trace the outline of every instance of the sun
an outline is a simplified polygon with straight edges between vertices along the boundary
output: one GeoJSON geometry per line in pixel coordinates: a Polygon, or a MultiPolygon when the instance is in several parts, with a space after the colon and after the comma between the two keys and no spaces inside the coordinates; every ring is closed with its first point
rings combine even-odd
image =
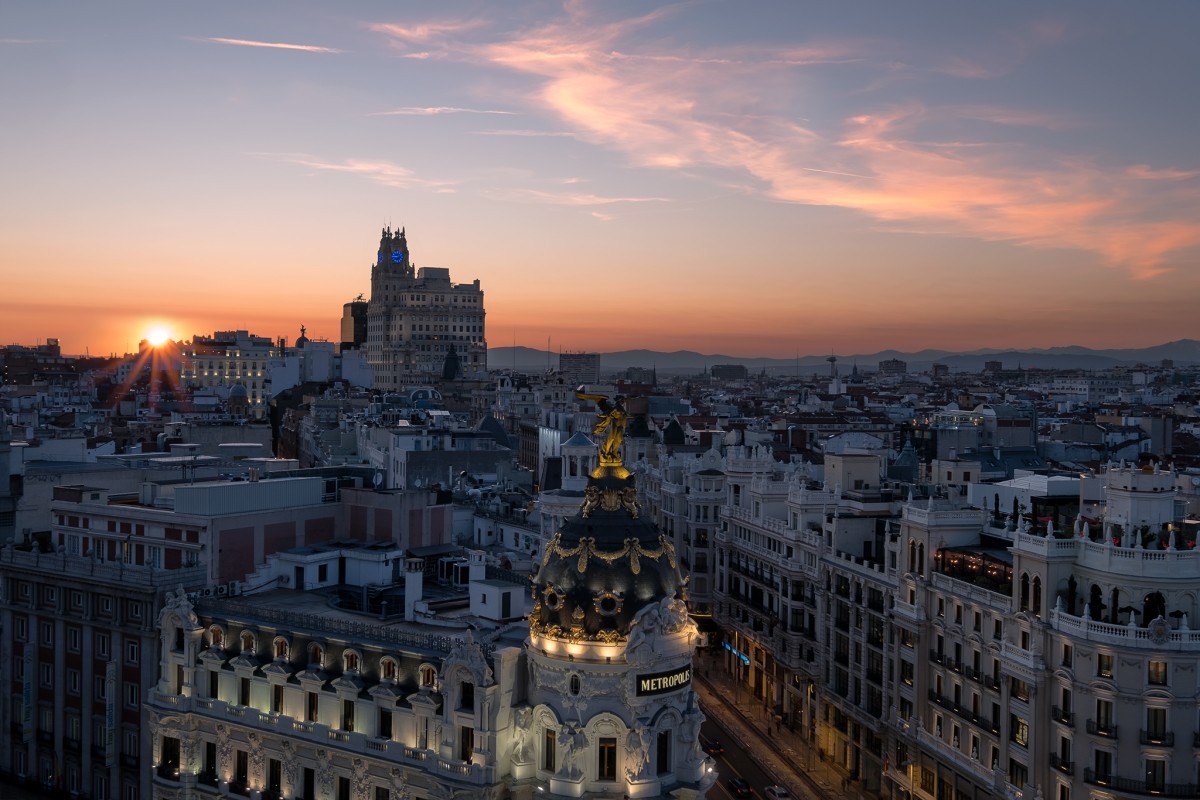
{"type": "Polygon", "coordinates": [[[172,333],[170,329],[164,326],[159,325],[151,328],[147,331],[145,337],[149,344],[154,347],[159,347],[165,344],[171,339],[172,333]]]}

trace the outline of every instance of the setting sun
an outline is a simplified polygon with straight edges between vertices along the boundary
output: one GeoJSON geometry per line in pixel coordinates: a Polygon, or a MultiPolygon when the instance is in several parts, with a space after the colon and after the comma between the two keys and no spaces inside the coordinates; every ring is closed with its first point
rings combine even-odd
{"type": "Polygon", "coordinates": [[[166,326],[156,326],[148,330],[145,337],[149,344],[155,347],[159,347],[169,341],[171,337],[171,332],[166,326]]]}

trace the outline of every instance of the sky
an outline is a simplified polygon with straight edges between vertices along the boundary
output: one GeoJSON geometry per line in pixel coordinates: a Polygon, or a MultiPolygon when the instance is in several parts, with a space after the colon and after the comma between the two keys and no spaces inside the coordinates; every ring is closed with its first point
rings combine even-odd
{"type": "Polygon", "coordinates": [[[66,353],[125,354],[157,326],[179,339],[239,328],[263,336],[338,340],[342,304],[370,291],[370,272],[383,226],[404,226],[416,265],[448,267],[455,282],[482,282],[490,348],[517,344],[556,351],[688,350],[748,357],[1050,346],[1139,347],[1200,335],[1200,104],[1198,100],[1200,4],[1104,2],[622,2],[212,2],[15,2],[0,4],[0,343],[36,344],[55,336],[66,353]]]}

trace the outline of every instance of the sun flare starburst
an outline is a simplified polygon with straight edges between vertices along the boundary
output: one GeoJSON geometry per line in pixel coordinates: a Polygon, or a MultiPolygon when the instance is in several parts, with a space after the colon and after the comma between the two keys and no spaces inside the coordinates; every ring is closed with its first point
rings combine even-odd
{"type": "Polygon", "coordinates": [[[158,347],[168,342],[171,338],[171,332],[169,328],[160,325],[150,328],[146,333],[145,338],[151,346],[158,347]]]}

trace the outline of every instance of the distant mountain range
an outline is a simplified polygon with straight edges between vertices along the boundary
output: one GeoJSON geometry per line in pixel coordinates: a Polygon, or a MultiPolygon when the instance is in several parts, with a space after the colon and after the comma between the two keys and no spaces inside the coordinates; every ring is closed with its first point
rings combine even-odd
{"type": "MultiPolygon", "coordinates": [[[[1003,369],[1029,368],[1050,369],[1100,369],[1141,364],[1158,367],[1165,358],[1179,366],[1200,365],[1200,340],[1183,339],[1146,348],[1096,350],[1079,346],[1070,346],[1023,350],[982,349],[966,352],[927,349],[911,353],[889,350],[867,354],[837,354],[839,372],[845,376],[856,364],[862,372],[876,372],[880,361],[897,359],[907,362],[909,372],[928,371],[934,363],[945,364],[953,372],[979,372],[987,361],[1000,361],[1003,369]]],[[[741,364],[753,373],[763,370],[778,375],[791,371],[806,374],[829,371],[828,356],[812,355],[789,359],[743,357],[687,351],[662,352],[649,350],[627,350],[600,354],[602,373],[607,374],[633,367],[657,369],[659,373],[676,375],[702,372],[717,364],[741,364]]],[[[557,369],[557,354],[525,347],[489,347],[488,366],[492,370],[510,368],[526,372],[544,372],[548,367],[557,369]]]]}

